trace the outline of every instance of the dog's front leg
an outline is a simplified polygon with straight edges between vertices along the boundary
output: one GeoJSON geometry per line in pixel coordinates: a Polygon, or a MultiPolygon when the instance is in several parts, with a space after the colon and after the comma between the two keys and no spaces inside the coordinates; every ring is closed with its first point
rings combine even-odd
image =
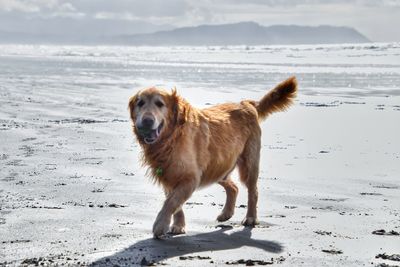
{"type": "Polygon", "coordinates": [[[179,210],[186,200],[191,196],[194,191],[196,187],[195,179],[191,180],[186,180],[180,181],[178,185],[169,193],[154,223],[153,228],[153,234],[155,238],[159,238],[168,232],[171,221],[172,215],[179,210]]]}
{"type": "Polygon", "coordinates": [[[170,229],[170,233],[176,235],[185,233],[185,217],[182,208],[179,208],[175,213],[173,216],[173,221],[172,225],[170,229]]]}

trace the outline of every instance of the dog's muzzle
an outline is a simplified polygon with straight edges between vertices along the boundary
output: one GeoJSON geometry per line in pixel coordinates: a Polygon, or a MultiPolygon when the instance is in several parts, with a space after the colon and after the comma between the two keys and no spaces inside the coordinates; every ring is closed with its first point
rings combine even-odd
{"type": "Polygon", "coordinates": [[[143,139],[146,144],[154,144],[157,140],[159,137],[164,124],[164,122],[163,122],[155,129],[154,129],[146,127],[137,127],[138,132],[139,134],[143,139]]]}

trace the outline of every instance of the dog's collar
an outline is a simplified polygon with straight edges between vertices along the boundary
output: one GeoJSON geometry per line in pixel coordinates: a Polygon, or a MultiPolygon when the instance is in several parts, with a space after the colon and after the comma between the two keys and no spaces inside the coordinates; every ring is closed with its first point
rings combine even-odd
{"type": "Polygon", "coordinates": [[[157,167],[155,170],[155,172],[156,176],[161,177],[163,174],[163,169],[161,167],[157,167]]]}

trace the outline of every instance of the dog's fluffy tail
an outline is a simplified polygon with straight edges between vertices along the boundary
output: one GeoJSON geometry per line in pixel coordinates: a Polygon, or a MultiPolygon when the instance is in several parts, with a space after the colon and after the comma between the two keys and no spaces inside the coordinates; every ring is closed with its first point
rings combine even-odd
{"type": "Polygon", "coordinates": [[[296,77],[292,76],[279,84],[273,89],[266,94],[260,101],[255,103],[255,106],[259,116],[259,120],[262,120],[268,117],[272,113],[286,110],[293,102],[294,98],[296,97],[297,87],[297,82],[296,77]]]}

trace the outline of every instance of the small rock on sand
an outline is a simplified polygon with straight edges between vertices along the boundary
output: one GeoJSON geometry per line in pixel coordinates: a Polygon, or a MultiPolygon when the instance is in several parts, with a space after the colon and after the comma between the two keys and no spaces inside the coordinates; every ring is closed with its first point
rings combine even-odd
{"type": "Polygon", "coordinates": [[[330,249],[323,249],[322,252],[328,253],[333,255],[342,254],[344,253],[340,250],[330,249]]]}
{"type": "Polygon", "coordinates": [[[400,234],[400,233],[393,230],[392,230],[388,232],[387,232],[383,229],[379,229],[381,230],[376,230],[372,232],[372,234],[379,235],[394,236],[399,236],[400,234]]]}
{"type": "Polygon", "coordinates": [[[180,255],[179,260],[194,260],[196,259],[201,260],[212,259],[208,256],[200,256],[196,255],[198,256],[181,256],[180,255]]]}
{"type": "Polygon", "coordinates": [[[381,254],[379,254],[375,256],[375,258],[379,258],[387,260],[398,261],[400,261],[400,254],[395,254],[389,255],[385,253],[381,254]]]}

